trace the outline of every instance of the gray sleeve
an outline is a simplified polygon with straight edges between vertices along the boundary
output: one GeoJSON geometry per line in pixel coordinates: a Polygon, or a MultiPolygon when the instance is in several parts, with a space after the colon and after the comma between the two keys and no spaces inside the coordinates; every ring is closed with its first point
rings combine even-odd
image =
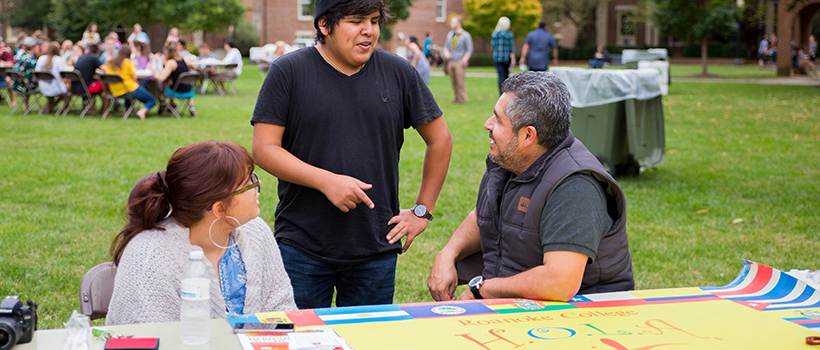
{"type": "Polygon", "coordinates": [[[585,254],[593,261],[596,257],[598,246],[604,235],[608,232],[614,221],[607,212],[606,199],[602,185],[592,175],[582,174],[573,174],[565,179],[556,189],[547,202],[541,216],[541,226],[540,235],[542,248],[544,253],[551,251],[570,251],[585,254]]]}
{"type": "Polygon", "coordinates": [[[465,54],[473,55],[473,42],[470,33],[466,32],[465,33],[465,37],[466,35],[465,42],[465,54]]]}

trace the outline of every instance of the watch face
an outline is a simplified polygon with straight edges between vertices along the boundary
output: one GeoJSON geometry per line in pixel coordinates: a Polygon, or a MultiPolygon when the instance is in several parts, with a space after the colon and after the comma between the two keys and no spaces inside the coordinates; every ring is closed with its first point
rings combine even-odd
{"type": "Polygon", "coordinates": [[[415,215],[419,217],[422,217],[427,214],[427,209],[425,205],[421,204],[417,204],[413,209],[415,215]]]}
{"type": "Polygon", "coordinates": [[[480,285],[483,281],[483,276],[480,275],[473,278],[469,281],[468,286],[471,288],[476,288],[480,286],[480,285]]]}

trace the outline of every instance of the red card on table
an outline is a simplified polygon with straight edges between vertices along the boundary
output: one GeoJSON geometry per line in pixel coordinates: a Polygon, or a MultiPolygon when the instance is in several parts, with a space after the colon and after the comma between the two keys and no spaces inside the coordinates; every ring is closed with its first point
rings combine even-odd
{"type": "Polygon", "coordinates": [[[106,340],[105,350],[158,350],[159,346],[159,338],[110,338],[106,340]]]}

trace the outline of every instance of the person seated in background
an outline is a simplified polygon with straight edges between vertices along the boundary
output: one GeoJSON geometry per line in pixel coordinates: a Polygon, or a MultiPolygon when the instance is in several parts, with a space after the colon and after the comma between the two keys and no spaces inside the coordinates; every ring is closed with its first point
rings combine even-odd
{"type": "MultiPolygon", "coordinates": [[[[102,97],[102,93],[106,90],[106,86],[101,82],[93,79],[96,70],[102,66],[99,58],[100,52],[100,44],[90,44],[88,47],[88,53],[81,56],[74,62],[74,70],[80,74],[86,84],[88,91],[91,95],[93,99],[88,103],[93,103],[96,107],[96,100],[97,96],[102,97]]],[[[83,93],[83,87],[81,82],[76,81],[71,84],[71,91],[74,93],[83,93]]],[[[103,98],[103,108],[100,112],[106,108],[108,101],[103,98]]]]}
{"type": "MultiPolygon", "coordinates": [[[[18,93],[25,94],[30,93],[38,88],[37,84],[33,79],[33,73],[37,63],[37,57],[40,52],[40,47],[37,42],[33,37],[27,37],[20,43],[20,47],[18,51],[18,57],[13,67],[14,70],[20,73],[23,77],[23,81],[14,81],[12,85],[14,90],[18,93]]],[[[29,96],[23,96],[23,107],[28,109],[28,104],[29,96]]]]}
{"type": "Polygon", "coordinates": [[[181,84],[177,87],[176,83],[180,75],[189,71],[188,65],[178,52],[175,45],[169,44],[164,48],[165,57],[164,68],[162,72],[154,75],[155,79],[163,82],[166,87],[164,92],[165,96],[170,98],[169,104],[174,108],[174,98],[183,99],[188,99],[189,109],[192,113],[195,111],[194,104],[194,90],[191,85],[181,84]]]}
{"type": "MultiPolygon", "coordinates": [[[[234,40],[229,39],[225,41],[223,47],[227,53],[225,57],[220,61],[226,65],[229,64],[237,64],[236,68],[232,70],[223,70],[215,74],[218,76],[224,78],[235,78],[242,74],[242,70],[243,64],[241,52],[237,49],[234,40]]],[[[224,81],[219,80],[222,90],[225,91],[224,81]]]]}
{"type": "Polygon", "coordinates": [[[60,48],[60,54],[66,62],[70,58],[73,53],[73,49],[74,43],[70,40],[64,40],[61,45],[60,48]]]}
{"type": "Polygon", "coordinates": [[[198,57],[190,53],[186,48],[187,43],[184,39],[179,39],[177,42],[177,50],[181,58],[185,59],[186,61],[191,62],[198,60],[198,57]]]}
{"type": "Polygon", "coordinates": [[[137,116],[142,120],[144,120],[148,111],[157,103],[152,94],[145,88],[139,85],[136,81],[136,74],[133,63],[130,59],[131,53],[131,47],[126,45],[119,50],[116,56],[107,62],[102,68],[106,73],[119,75],[123,79],[123,83],[111,84],[108,87],[112,95],[119,98],[129,94],[134,98],[144,103],[143,107],[136,112],[137,116]]]}
{"type": "Polygon", "coordinates": [[[165,44],[176,42],[179,40],[179,29],[176,27],[172,27],[169,31],[165,41],[165,44]]]}
{"type": "MultiPolygon", "coordinates": [[[[137,71],[138,70],[152,69],[151,64],[151,52],[148,44],[139,40],[135,40],[131,42],[132,55],[131,60],[135,63],[137,71]]],[[[161,84],[152,75],[138,80],[139,84],[147,89],[162,106],[163,101],[162,88],[161,84]]]]}
{"type": "Polygon", "coordinates": [[[107,325],[180,321],[181,300],[180,295],[181,278],[191,250],[203,250],[210,279],[210,318],[227,318],[227,313],[248,314],[263,312],[296,310],[290,279],[285,271],[279,248],[268,224],[259,217],[260,180],[254,172],[254,162],[247,150],[233,142],[208,141],[182,147],[171,156],[165,170],[146,176],[135,185],[127,204],[128,222],[112,243],[111,252],[117,271],[106,321],[107,325]]]}
{"type": "Polygon", "coordinates": [[[199,57],[198,57],[200,60],[210,58],[215,59],[216,57],[214,53],[210,51],[209,45],[207,43],[203,42],[199,47],[199,57]]]}
{"type": "Polygon", "coordinates": [[[486,170],[481,181],[475,209],[470,212],[435,258],[428,279],[428,287],[433,298],[438,301],[453,301],[457,283],[456,263],[474,254],[482,254],[483,272],[473,278],[459,299],[519,298],[567,301],[577,294],[623,291],[634,289],[632,263],[626,231],[626,206],[624,194],[617,182],[606,172],[597,159],[570,131],[571,111],[569,91],[562,81],[551,73],[531,71],[512,75],[502,85],[503,94],[496,103],[493,114],[483,125],[489,132],[490,153],[486,161],[486,170]]]}
{"type": "Polygon", "coordinates": [[[593,57],[589,62],[591,68],[595,69],[599,69],[603,67],[605,63],[612,61],[608,53],[602,45],[599,45],[597,48],[595,53],[593,57]]]}
{"type": "Polygon", "coordinates": [[[82,40],[86,45],[97,44],[101,43],[101,38],[98,32],[98,28],[95,22],[90,22],[87,26],[86,30],[83,33],[83,38],[82,40]]]}
{"type": "Polygon", "coordinates": [[[79,42],[78,42],[72,46],[72,52],[70,56],[66,59],[66,64],[71,67],[73,67],[79,58],[85,54],[85,47],[84,43],[81,41],[79,42]]]}
{"type": "Polygon", "coordinates": [[[135,23],[133,27],[133,31],[127,39],[128,44],[133,44],[134,41],[140,41],[146,44],[150,44],[150,40],[147,34],[143,30],[143,29],[139,23],[135,23]]]}
{"type": "Polygon", "coordinates": [[[103,48],[104,50],[100,58],[101,63],[105,63],[112,59],[116,56],[118,51],[117,48],[116,40],[107,36],[103,44],[103,48]]]}
{"type": "Polygon", "coordinates": [[[47,98],[46,113],[51,113],[56,105],[63,100],[67,91],[67,86],[60,76],[60,72],[64,70],[68,70],[68,66],[60,55],[60,47],[56,42],[52,42],[47,52],[38,59],[35,69],[36,72],[50,72],[55,78],[51,80],[39,80],[38,82],[40,93],[47,98]]]}
{"type": "MultiPolygon", "coordinates": [[[[6,44],[4,40],[0,37],[0,66],[7,67],[11,67],[15,64],[14,56],[10,48],[6,44]]],[[[10,105],[16,105],[15,97],[12,92],[12,87],[11,80],[3,73],[0,77],[0,89],[6,88],[8,91],[10,105]]]]}

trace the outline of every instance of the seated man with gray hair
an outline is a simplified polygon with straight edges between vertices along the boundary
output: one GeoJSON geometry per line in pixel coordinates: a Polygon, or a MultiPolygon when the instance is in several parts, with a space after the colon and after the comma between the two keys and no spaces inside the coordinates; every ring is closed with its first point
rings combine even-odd
{"type": "Polygon", "coordinates": [[[553,74],[544,72],[527,72],[513,75],[503,83],[501,96],[495,106],[493,115],[483,125],[489,131],[490,153],[486,162],[487,168],[480,185],[476,207],[466,217],[434,260],[428,279],[428,287],[435,301],[454,300],[458,273],[455,265],[464,259],[483,261],[483,271],[472,279],[460,299],[503,298],[522,298],[567,301],[577,294],[634,290],[631,256],[628,247],[625,197],[619,185],[603,168],[594,155],[570,133],[571,111],[569,92],[563,82],[553,74]]]}

